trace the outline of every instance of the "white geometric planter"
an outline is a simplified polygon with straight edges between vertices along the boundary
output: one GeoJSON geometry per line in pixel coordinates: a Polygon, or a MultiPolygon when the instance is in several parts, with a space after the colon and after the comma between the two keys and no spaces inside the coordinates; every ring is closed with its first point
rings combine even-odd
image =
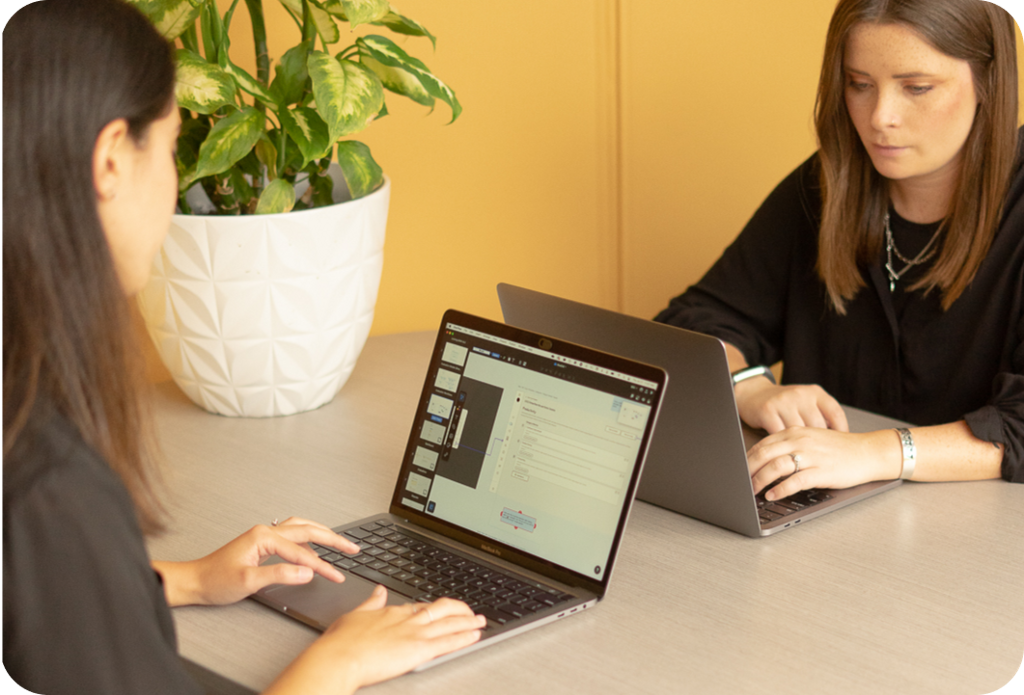
{"type": "Polygon", "coordinates": [[[138,297],[147,328],[163,361],[180,388],[202,409],[229,416],[262,417],[294,414],[319,407],[334,398],[351,373],[370,330],[382,269],[384,240],[391,183],[387,178],[382,188],[362,198],[322,208],[271,215],[227,216],[174,215],[170,232],[154,262],[151,280],[138,297]]]}

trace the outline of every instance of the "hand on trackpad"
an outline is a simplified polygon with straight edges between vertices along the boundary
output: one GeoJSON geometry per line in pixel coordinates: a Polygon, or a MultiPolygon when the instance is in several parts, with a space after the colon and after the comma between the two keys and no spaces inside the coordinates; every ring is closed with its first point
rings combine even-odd
{"type": "MultiPolygon", "coordinates": [[[[280,586],[264,591],[263,595],[268,599],[287,608],[286,612],[313,619],[324,630],[340,616],[353,610],[369,598],[376,585],[369,581],[346,572],[344,583],[338,584],[316,575],[309,584],[296,586],[280,586]]],[[[409,603],[411,599],[389,591],[387,605],[396,605],[409,603]]]]}

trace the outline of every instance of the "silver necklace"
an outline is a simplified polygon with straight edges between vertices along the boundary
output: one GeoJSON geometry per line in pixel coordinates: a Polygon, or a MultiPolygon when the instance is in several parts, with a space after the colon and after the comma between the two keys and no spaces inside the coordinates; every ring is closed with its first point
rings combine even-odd
{"type": "Polygon", "coordinates": [[[935,250],[933,246],[941,231],[941,225],[918,255],[913,259],[908,259],[900,253],[895,245],[890,225],[890,216],[887,211],[884,218],[886,241],[887,262],[885,266],[889,279],[890,292],[894,291],[896,282],[910,269],[927,261],[933,254],[935,250]],[[906,265],[897,272],[893,266],[893,254],[906,265]]]}

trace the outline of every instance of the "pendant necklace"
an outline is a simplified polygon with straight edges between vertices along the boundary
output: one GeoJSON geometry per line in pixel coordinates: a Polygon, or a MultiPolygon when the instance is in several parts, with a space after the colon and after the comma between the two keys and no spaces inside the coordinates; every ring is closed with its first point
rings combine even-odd
{"type": "Polygon", "coordinates": [[[942,229],[941,223],[939,228],[918,255],[912,259],[908,259],[901,254],[895,245],[890,225],[890,216],[887,211],[884,218],[887,260],[885,266],[889,279],[890,293],[894,292],[896,283],[908,270],[929,260],[935,251],[933,246],[942,229]],[[893,254],[906,265],[897,272],[893,266],[893,254]]]}

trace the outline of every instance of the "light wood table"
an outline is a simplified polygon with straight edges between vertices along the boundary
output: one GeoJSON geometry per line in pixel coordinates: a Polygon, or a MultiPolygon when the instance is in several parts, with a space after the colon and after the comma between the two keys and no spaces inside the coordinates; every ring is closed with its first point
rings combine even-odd
{"type": "MultiPolygon", "coordinates": [[[[1024,655],[1024,486],[993,481],[980,483],[909,484],[779,535],[755,540],[643,503],[635,505],[607,599],[591,610],[423,672],[371,688],[378,693],[588,693],[911,693],[972,695],[994,691],[1014,677],[1024,655]]],[[[168,464],[173,518],[170,531],[149,543],[154,558],[180,561],[206,554],[255,524],[296,515],[335,525],[386,510],[426,369],[433,335],[419,333],[370,338],[351,379],[331,404],[306,414],[266,420],[216,417],[191,404],[170,381],[157,385],[156,414],[168,464]]],[[[184,608],[174,610],[182,655],[256,691],[266,686],[318,633],[250,600],[224,608],[184,608]]]]}

